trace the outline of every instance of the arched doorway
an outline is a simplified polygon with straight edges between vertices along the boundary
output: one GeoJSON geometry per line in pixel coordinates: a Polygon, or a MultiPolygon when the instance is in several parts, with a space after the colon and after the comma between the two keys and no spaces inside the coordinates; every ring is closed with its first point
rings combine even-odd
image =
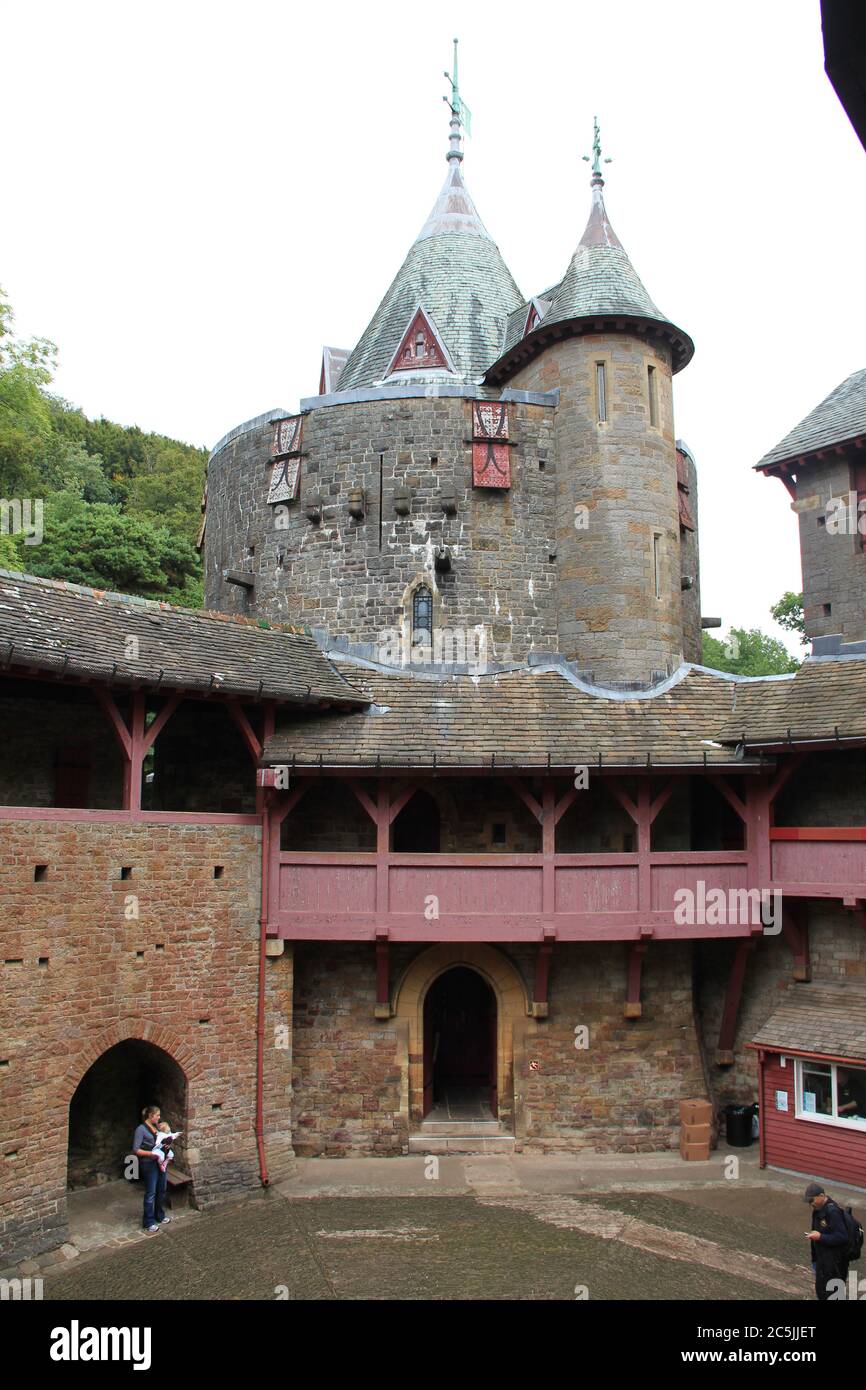
{"type": "Polygon", "coordinates": [[[122,1181],[134,1131],[146,1103],[158,1104],[173,1130],[182,1130],[184,1134],[173,1144],[176,1168],[187,1168],[184,1149],[187,1129],[187,1083],[183,1070],[169,1054],[154,1044],[138,1038],[129,1038],[110,1047],[93,1062],[76,1087],[69,1105],[67,1184],[69,1191],[122,1181]]]}
{"type": "Polygon", "coordinates": [[[442,973],[428,990],[424,1004],[424,1089],[423,1114],[450,1120],[472,1120],[496,1117],[498,1112],[497,1051],[497,1006],[493,990],[477,971],[465,966],[456,966],[442,973]]]}

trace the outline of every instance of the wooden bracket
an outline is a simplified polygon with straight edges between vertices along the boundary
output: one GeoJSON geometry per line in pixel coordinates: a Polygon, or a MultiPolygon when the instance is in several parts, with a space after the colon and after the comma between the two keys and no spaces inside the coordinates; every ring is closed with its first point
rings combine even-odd
{"type": "Polygon", "coordinates": [[[376,936],[376,978],[377,982],[376,993],[375,1015],[376,1019],[387,1019],[391,1018],[390,996],[389,959],[389,945],[387,929],[377,929],[376,936]]]}
{"type": "Polygon", "coordinates": [[[508,784],[518,797],[522,800],[536,820],[540,823],[544,823],[544,812],[542,807],[536,799],[528,792],[518,778],[507,778],[508,784]]]}
{"type": "Polygon", "coordinates": [[[745,824],[748,819],[748,811],[745,804],[730,787],[724,778],[717,776],[710,776],[707,780],[717,789],[734,810],[741,821],[745,824]]]}
{"type": "Polygon", "coordinates": [[[535,977],[532,1002],[530,1006],[530,1016],[537,1018],[547,1018],[549,1009],[548,994],[550,965],[555,936],[553,932],[545,931],[542,942],[539,944],[536,956],[535,977]]]}
{"type": "Polygon", "coordinates": [[[357,780],[353,778],[347,778],[346,782],[369,817],[377,824],[379,819],[377,807],[357,780]]]}
{"type": "Polygon", "coordinates": [[[642,1006],[640,999],[643,959],[647,950],[647,942],[633,942],[629,948],[626,999],[624,1007],[624,1018],[629,1019],[641,1018],[642,1006]]]}
{"type": "Polygon", "coordinates": [[[732,964],[728,982],[715,1059],[716,1066],[732,1066],[735,1060],[734,1049],[737,1020],[748,959],[755,946],[755,939],[749,938],[738,942],[732,964]]]}
{"type": "Polygon", "coordinates": [[[803,904],[786,897],[783,902],[783,917],[782,924],[784,936],[794,958],[793,979],[798,982],[807,982],[811,980],[810,946],[808,924],[803,904]]]}

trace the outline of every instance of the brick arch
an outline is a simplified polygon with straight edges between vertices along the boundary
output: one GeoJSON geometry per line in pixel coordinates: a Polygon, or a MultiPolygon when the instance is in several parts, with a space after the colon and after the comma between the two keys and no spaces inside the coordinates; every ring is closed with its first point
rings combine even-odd
{"type": "Polygon", "coordinates": [[[73,1063],[68,1067],[61,1084],[60,1099],[63,1104],[68,1105],[81,1081],[92,1065],[106,1052],[119,1043],[133,1039],[147,1042],[167,1054],[180,1069],[187,1084],[193,1080],[201,1065],[187,1044],[171,1030],[147,1020],[133,1018],[120,1021],[88,1041],[80,1048],[73,1063]]]}
{"type": "Polygon", "coordinates": [[[408,1044],[406,1062],[408,1119],[410,1127],[421,1122],[423,1108],[424,1038],[424,1005],[428,991],[440,976],[455,966],[465,966],[477,972],[493,990],[497,1005],[497,1078],[501,1118],[507,1123],[517,1123],[520,1107],[515,1091],[515,1051],[522,1053],[523,1036],[537,1026],[530,1016],[530,1000],[524,980],[516,967],[501,951],[485,943],[444,943],[425,950],[410,963],[395,990],[393,1009],[395,1018],[404,1026],[408,1044]]]}

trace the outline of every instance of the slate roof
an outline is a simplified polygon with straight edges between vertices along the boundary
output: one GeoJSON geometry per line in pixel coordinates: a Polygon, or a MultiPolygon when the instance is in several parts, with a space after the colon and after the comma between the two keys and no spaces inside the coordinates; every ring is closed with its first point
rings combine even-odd
{"type": "Polygon", "coordinates": [[[542,296],[536,296],[522,304],[507,317],[504,338],[500,353],[508,352],[524,335],[524,330],[530,308],[533,303],[540,309],[542,318],[546,315],[550,306],[550,301],[542,296]]]}
{"type": "Polygon", "coordinates": [[[525,338],[516,332],[513,320],[509,322],[500,355],[488,368],[487,380],[492,383],[501,381],[535,355],[551,340],[551,326],[568,323],[572,332],[580,332],[595,321],[616,320],[658,325],[671,345],[673,372],[681,370],[693,356],[694,346],[689,336],[664,316],[652,300],[634,269],[607,216],[602,194],[603,179],[595,174],[591,180],[592,200],[588,223],[561,283],[544,292],[543,297],[551,302],[541,321],[525,338]]]}
{"type": "Polygon", "coordinates": [[[837,730],[840,738],[866,740],[866,657],[853,656],[835,660],[828,658],[808,658],[792,677],[761,681],[736,683],[733,690],[733,706],[729,717],[719,729],[720,741],[739,742],[745,736],[747,745],[766,746],[791,742],[835,740],[837,730]]]}
{"type": "Polygon", "coordinates": [[[866,986],[844,982],[797,984],[787,990],[780,1005],[754,1037],[752,1046],[765,1046],[824,1055],[866,1059],[866,986]]]}
{"type": "Polygon", "coordinates": [[[111,679],[117,686],[141,686],[265,697],[281,701],[325,702],[352,707],[365,699],[334,667],[309,635],[261,628],[252,620],[171,607],[166,604],[2,570],[0,574],[0,670],[35,669],[58,675],[111,679]],[[129,656],[130,638],[138,639],[138,657],[129,656]]]}
{"type": "Polygon", "coordinates": [[[387,674],[336,659],[335,663],[354,684],[365,689],[374,703],[365,713],[306,717],[302,722],[283,716],[264,752],[265,762],[311,764],[369,767],[379,765],[433,767],[464,766],[544,766],[550,754],[551,766],[597,765],[600,754],[603,766],[647,767],[648,755],[654,765],[699,766],[744,766],[759,759],[740,761],[732,749],[711,745],[717,729],[731,713],[732,683],[721,675],[693,669],[652,698],[605,697],[578,686],[557,668],[526,668],[496,675],[432,677],[415,674],[387,674]]]}
{"type": "Polygon", "coordinates": [[[783,462],[866,435],[866,368],[854,373],[839,385],[769,452],[755,466],[760,469],[783,462]]]}
{"type": "Polygon", "coordinates": [[[453,361],[458,380],[480,380],[488,366],[499,354],[508,315],[524,300],[497,247],[482,224],[463,180],[459,160],[452,158],[444,186],[428,218],[399,271],[342,371],[338,388],[343,391],[381,383],[419,303],[432,317],[453,361]]]}
{"type": "MultiPolygon", "coordinates": [[[[574,319],[623,315],[671,325],[669,321],[655,305],[633,267],[607,216],[602,193],[602,180],[596,177],[592,183],[592,204],[588,223],[564,277],[557,289],[544,319],[545,325],[574,319]]],[[[688,339],[689,350],[687,360],[694,350],[688,339]]]]}

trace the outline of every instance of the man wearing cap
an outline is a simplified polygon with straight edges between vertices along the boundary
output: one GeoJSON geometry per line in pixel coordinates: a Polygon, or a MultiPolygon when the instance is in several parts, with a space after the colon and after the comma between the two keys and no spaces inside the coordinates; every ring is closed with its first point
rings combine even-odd
{"type": "Polygon", "coordinates": [[[812,1243],[812,1263],[815,1274],[816,1297],[820,1301],[827,1301],[830,1297],[827,1287],[829,1280],[841,1279],[843,1291],[847,1289],[849,1235],[842,1210],[818,1183],[810,1183],[806,1188],[803,1199],[812,1208],[812,1229],[809,1238],[812,1243]]]}

